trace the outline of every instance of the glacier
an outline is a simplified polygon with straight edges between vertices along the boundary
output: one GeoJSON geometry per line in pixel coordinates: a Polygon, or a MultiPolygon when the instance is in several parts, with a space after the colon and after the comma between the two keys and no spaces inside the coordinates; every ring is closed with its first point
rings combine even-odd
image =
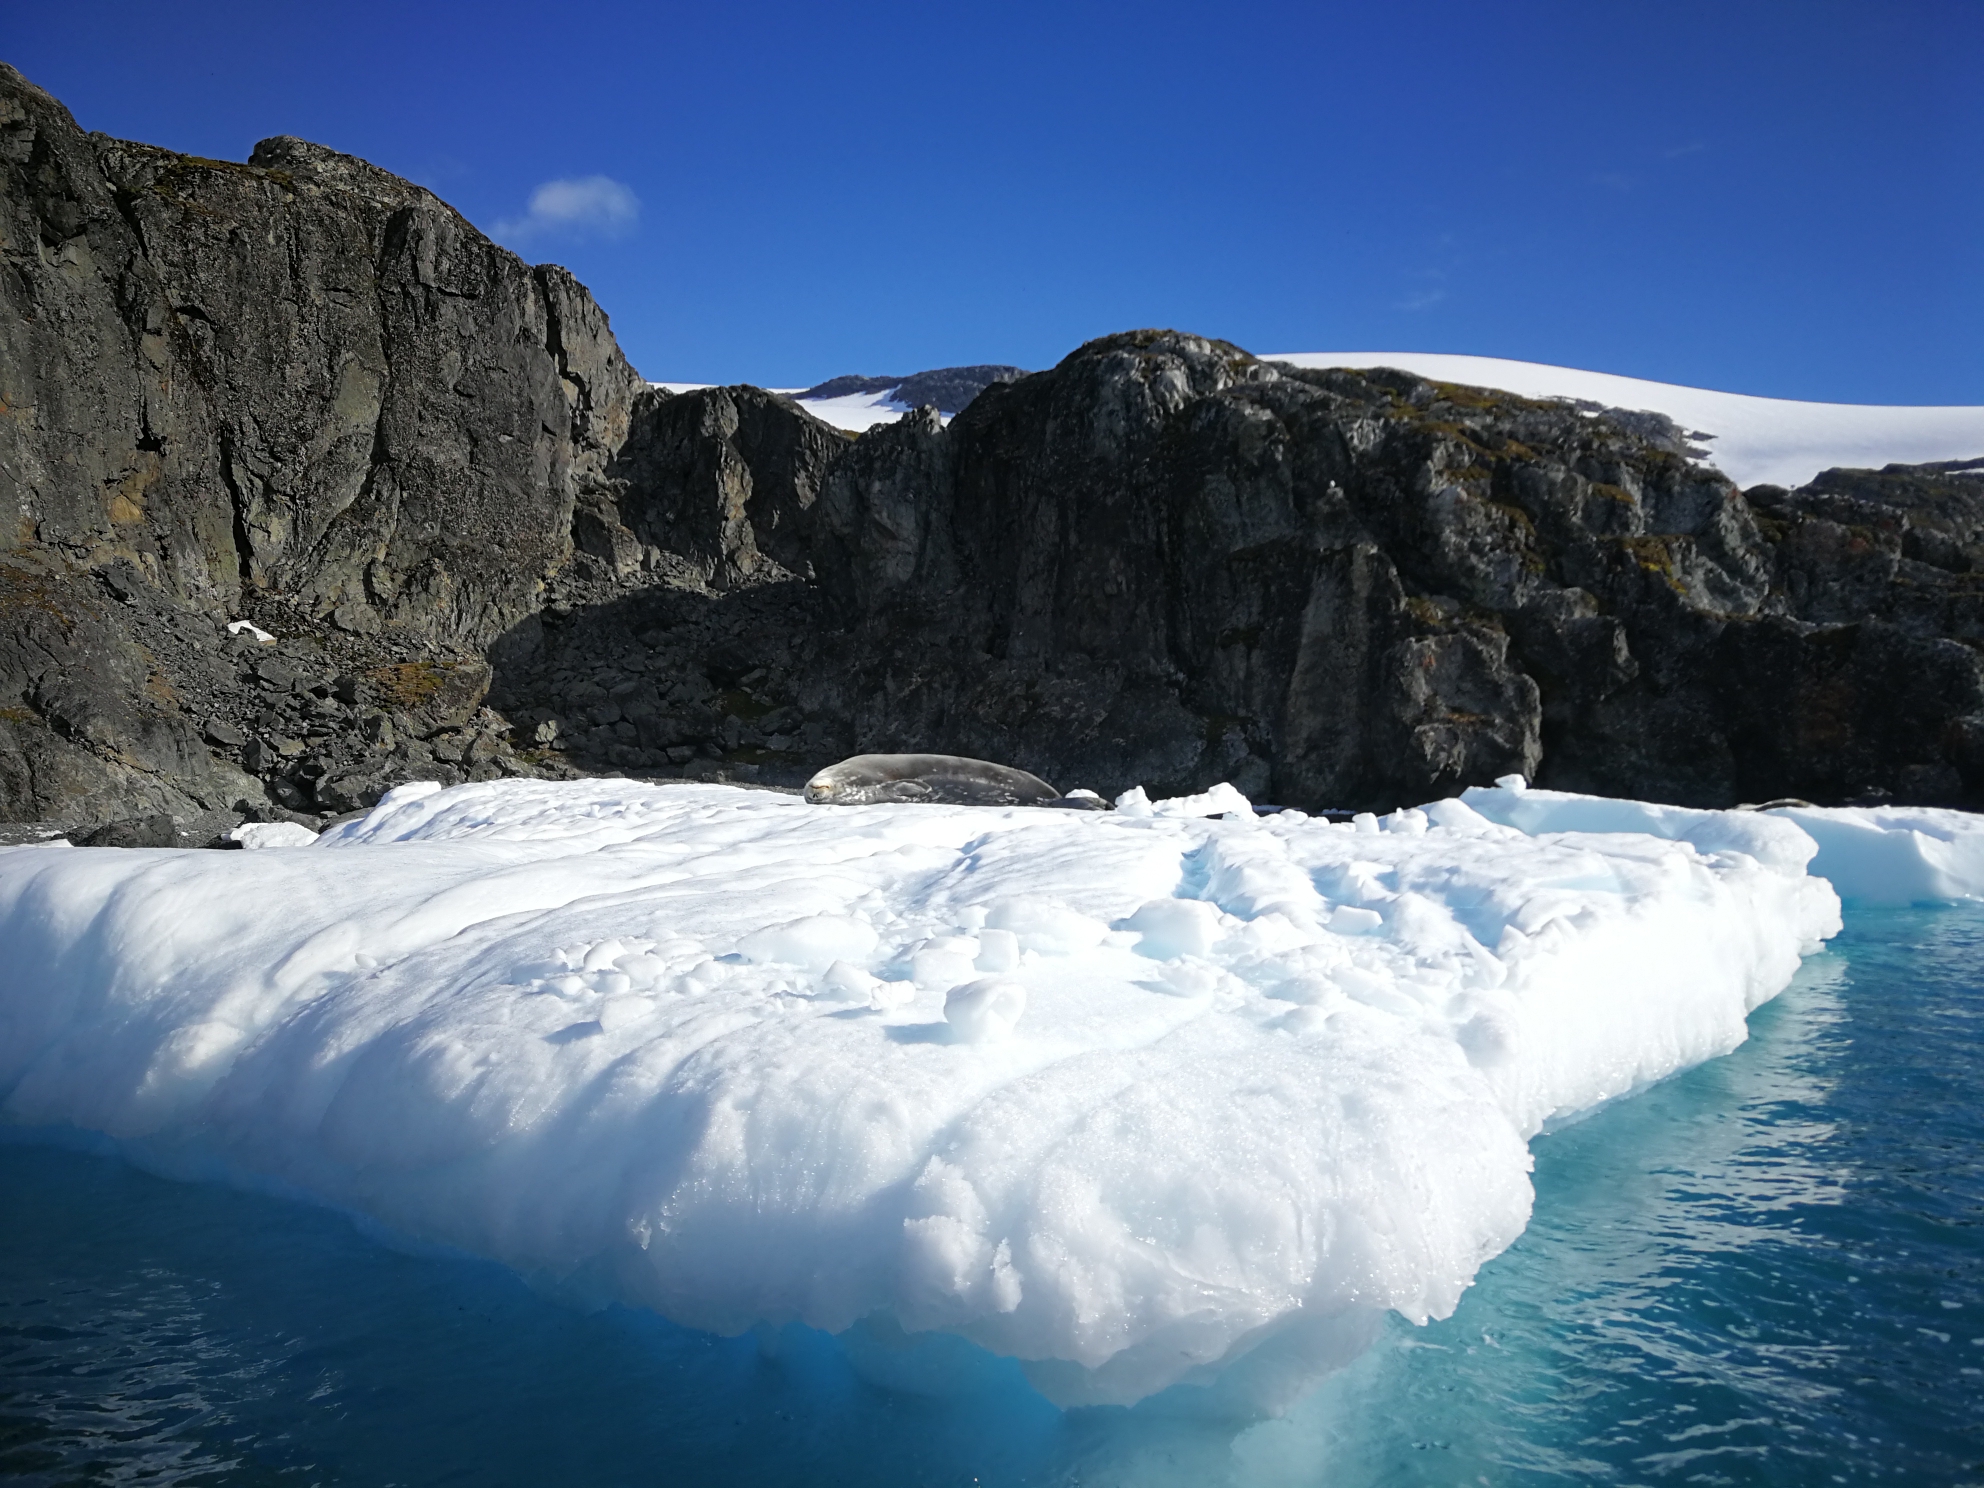
{"type": "Polygon", "coordinates": [[[1170,802],[1132,792],[1113,813],[913,805],[819,806],[765,790],[604,780],[406,786],[311,844],[233,853],[40,846],[0,851],[0,1115],[17,1128],[95,1133],[154,1170],[271,1189],[346,1209],[396,1236],[488,1256],[581,1297],[625,1300],[722,1335],[798,1323],[845,1336],[850,1360],[898,1382],[928,1373],[957,1338],[1020,1361],[1037,1389],[1060,1405],[1126,1403],[1179,1387],[1216,1411],[1270,1413],[1361,1352],[1391,1312],[1417,1323],[1449,1315],[1481,1266],[1520,1235],[1529,1218],[1531,1137],[1740,1044],[1746,1020],[1840,924],[1840,895],[1815,869],[1828,855],[1898,892],[1978,890],[1962,813],[1700,812],[1536,790],[1513,778],[1423,807],[1336,823],[1291,811],[1259,816],[1229,787],[1170,802]],[[1941,878],[1892,873],[1935,858],[1941,878]]]}

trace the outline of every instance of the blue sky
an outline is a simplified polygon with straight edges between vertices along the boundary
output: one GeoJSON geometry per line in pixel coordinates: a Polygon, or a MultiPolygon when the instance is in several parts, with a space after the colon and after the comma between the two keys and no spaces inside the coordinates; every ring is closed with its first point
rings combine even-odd
{"type": "Polygon", "coordinates": [[[1984,403],[1984,4],[1976,0],[1694,4],[1510,3],[914,6],[810,4],[368,5],[86,3],[5,7],[0,54],[69,105],[85,128],[238,160],[264,135],[299,133],[421,181],[529,258],[566,263],[595,291],[634,363],[650,378],[804,385],[841,372],[895,373],[976,360],[1047,366],[1089,336],[1164,324],[1227,338],[1253,350],[1423,350],[1508,356],[1767,395],[1867,402],[1984,403]]]}

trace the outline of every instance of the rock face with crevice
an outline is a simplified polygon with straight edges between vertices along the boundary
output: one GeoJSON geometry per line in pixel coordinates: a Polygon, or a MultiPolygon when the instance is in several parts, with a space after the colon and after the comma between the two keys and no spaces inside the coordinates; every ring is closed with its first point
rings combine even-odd
{"type": "Polygon", "coordinates": [[[605,771],[789,785],[853,752],[963,752],[1019,765],[1065,788],[1187,790],[1224,780],[1287,805],[1392,808],[1518,770],[1545,785],[1715,806],[1788,795],[1984,805],[1984,479],[1979,463],[1827,473],[1802,490],[1736,490],[1665,419],[1434,383],[1394,371],[1300,371],[1206,338],[1153,330],[1102,338],[1042,374],[989,380],[946,426],[934,405],[854,439],[760,388],[649,389],[625,362],[597,305],[563,269],[523,264],[425,191],[347,155],[282,137],[235,165],[84,134],[53,99],[0,67],[0,469],[10,522],[0,561],[0,821],[45,821],[116,843],[201,835],[244,814],[318,820],[369,805],[397,781],[605,771]]]}

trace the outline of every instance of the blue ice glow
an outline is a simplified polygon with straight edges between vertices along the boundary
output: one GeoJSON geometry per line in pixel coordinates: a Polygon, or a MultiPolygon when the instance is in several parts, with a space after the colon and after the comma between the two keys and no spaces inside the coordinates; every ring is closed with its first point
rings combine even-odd
{"type": "Polygon", "coordinates": [[[392,1252],[326,1211],[211,1187],[165,1183],[105,1158],[27,1145],[0,1146],[0,1419],[0,1477],[28,1484],[135,1478],[156,1482],[788,1483],[1280,1484],[1961,1481],[1984,1455],[1984,1109],[1984,909],[1856,911],[1843,935],[1752,1021],[1744,1047],[1535,1143],[1537,1202],[1533,1223],[1442,1323],[1393,1329],[1380,1345],[1275,1421],[1242,1428],[1182,1418],[1164,1396],[1135,1407],[1056,1412],[1004,1361],[964,1354],[944,1398],[885,1391],[858,1378],[833,1340],[797,1329],[767,1340],[719,1340],[619,1308],[588,1314],[535,1294],[500,1267],[392,1252]]]}

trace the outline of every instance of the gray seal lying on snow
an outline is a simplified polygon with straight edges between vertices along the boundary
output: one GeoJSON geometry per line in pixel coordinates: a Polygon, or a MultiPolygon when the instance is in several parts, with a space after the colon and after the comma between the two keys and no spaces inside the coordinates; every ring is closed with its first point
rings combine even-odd
{"type": "Polygon", "coordinates": [[[1042,779],[1019,769],[965,757],[931,754],[869,754],[852,757],[817,773],[805,786],[806,801],[822,804],[925,803],[937,804],[1070,806],[1091,809],[1100,802],[1065,796],[1042,779]]]}

